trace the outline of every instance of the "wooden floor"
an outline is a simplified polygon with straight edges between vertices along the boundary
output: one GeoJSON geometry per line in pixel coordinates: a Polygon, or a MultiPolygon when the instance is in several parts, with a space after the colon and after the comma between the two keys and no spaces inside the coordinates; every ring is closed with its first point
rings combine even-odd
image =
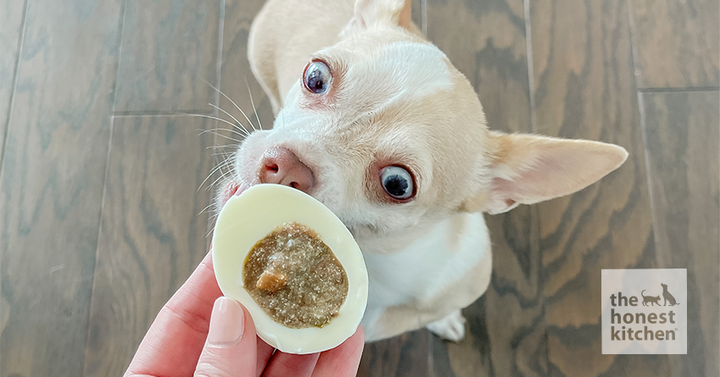
{"type": "MultiPolygon", "coordinates": [[[[487,294],[464,311],[469,335],[461,343],[447,343],[422,330],[366,347],[360,376],[720,376],[720,293],[719,282],[720,229],[719,0],[416,0],[412,17],[476,87],[492,128],[600,140],[620,144],[630,151],[630,158],[618,171],[578,194],[489,218],[494,245],[494,274],[487,294]],[[688,268],[688,355],[611,356],[600,353],[600,270],[606,268],[646,268],[651,267],[688,268]]],[[[227,142],[209,131],[224,124],[183,114],[219,115],[208,103],[231,110],[233,106],[203,80],[221,88],[255,119],[248,90],[253,94],[259,120],[267,129],[272,123],[270,104],[247,67],[246,48],[248,29],[263,0],[172,1],[108,0],[7,0],[0,2],[0,146],[0,376],[120,376],[158,310],[201,260],[208,247],[210,182],[202,183],[223,155],[213,156],[213,145],[227,142]]]]}

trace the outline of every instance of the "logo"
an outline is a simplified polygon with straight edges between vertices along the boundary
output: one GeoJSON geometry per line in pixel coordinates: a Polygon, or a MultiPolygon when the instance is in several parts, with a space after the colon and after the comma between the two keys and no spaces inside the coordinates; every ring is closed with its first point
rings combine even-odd
{"type": "Polygon", "coordinates": [[[603,269],[601,277],[602,281],[602,315],[601,322],[603,354],[687,354],[687,269],[619,269],[607,270],[603,269]]]}

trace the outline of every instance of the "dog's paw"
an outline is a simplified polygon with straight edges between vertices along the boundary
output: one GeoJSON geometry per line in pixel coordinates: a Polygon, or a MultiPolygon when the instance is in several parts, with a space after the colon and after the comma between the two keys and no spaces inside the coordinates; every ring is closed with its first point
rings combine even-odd
{"type": "Polygon", "coordinates": [[[431,323],[426,326],[428,330],[442,338],[450,341],[457,342],[463,339],[465,335],[465,326],[466,320],[461,314],[460,310],[458,310],[437,321],[431,323]]]}

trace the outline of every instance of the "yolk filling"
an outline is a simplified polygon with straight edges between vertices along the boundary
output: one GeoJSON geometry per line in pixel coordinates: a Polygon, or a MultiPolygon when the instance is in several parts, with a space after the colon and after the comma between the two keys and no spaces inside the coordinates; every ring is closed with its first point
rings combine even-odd
{"type": "Polygon", "coordinates": [[[312,229],[291,221],[282,225],[256,243],[250,251],[244,263],[243,276],[244,287],[264,312],[275,321],[289,328],[321,327],[327,325],[338,313],[347,296],[348,290],[348,279],[344,269],[331,250],[312,229]]]}

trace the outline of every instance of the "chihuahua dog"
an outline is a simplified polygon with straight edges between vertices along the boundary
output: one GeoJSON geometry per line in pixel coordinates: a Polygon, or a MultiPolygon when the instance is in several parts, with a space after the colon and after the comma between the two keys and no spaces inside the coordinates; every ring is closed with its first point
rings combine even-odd
{"type": "Polygon", "coordinates": [[[363,323],[367,341],[383,339],[425,326],[443,338],[458,341],[465,335],[464,319],[459,311],[479,298],[489,285],[492,269],[491,244],[483,214],[501,214],[521,204],[532,204],[581,190],[620,166],[628,156],[620,146],[591,141],[569,140],[524,134],[506,134],[488,130],[483,110],[473,87],[440,50],[424,38],[410,19],[410,0],[269,0],[253,22],[249,38],[249,58],[254,75],[268,94],[276,116],[273,129],[251,133],[235,152],[232,177],[225,181],[216,202],[220,208],[229,198],[258,183],[286,184],[310,194],[331,209],[353,233],[364,255],[369,275],[369,301],[363,323]]]}

